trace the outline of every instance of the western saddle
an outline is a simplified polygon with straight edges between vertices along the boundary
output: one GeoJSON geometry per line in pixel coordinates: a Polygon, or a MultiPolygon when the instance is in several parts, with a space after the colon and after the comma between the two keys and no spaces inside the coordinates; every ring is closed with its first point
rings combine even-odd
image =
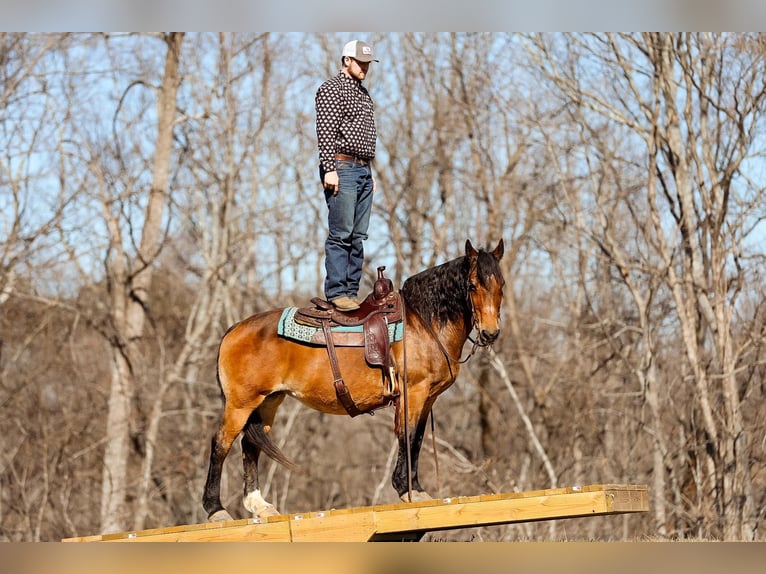
{"type": "Polygon", "coordinates": [[[319,298],[310,299],[315,307],[299,308],[295,315],[295,322],[321,329],[322,337],[317,337],[316,343],[326,345],[334,379],[333,383],[339,400],[351,417],[371,411],[361,411],[354,402],[346,384],[343,379],[335,350],[335,346],[364,346],[366,363],[382,370],[384,385],[384,398],[388,399],[389,405],[399,394],[398,381],[395,362],[390,351],[390,339],[388,326],[403,320],[403,304],[400,294],[394,291],[392,282],[382,274],[386,267],[382,266],[377,268],[377,277],[372,291],[361,303],[359,309],[351,311],[339,311],[331,303],[319,298]],[[353,327],[362,326],[362,332],[332,331],[338,326],[353,327]]]}

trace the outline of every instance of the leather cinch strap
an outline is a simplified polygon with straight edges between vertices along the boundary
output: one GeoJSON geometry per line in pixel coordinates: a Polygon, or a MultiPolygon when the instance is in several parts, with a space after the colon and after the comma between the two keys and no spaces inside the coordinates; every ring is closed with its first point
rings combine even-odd
{"type": "Polygon", "coordinates": [[[353,417],[363,413],[356,406],[341,375],[336,353],[329,321],[325,320],[321,323],[325,335],[327,351],[334,379],[333,384],[338,398],[341,403],[350,416],[353,417]]]}

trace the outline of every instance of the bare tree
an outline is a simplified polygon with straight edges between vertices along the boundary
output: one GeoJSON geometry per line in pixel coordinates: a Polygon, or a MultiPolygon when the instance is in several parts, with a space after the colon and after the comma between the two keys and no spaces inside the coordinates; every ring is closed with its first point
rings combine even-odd
{"type": "Polygon", "coordinates": [[[115,334],[112,350],[112,376],[107,415],[101,507],[101,529],[105,532],[124,530],[128,527],[125,499],[129,480],[128,465],[130,450],[130,434],[131,407],[135,392],[135,379],[139,373],[141,363],[139,342],[143,336],[154,262],[162,246],[163,212],[167,201],[168,183],[173,145],[173,130],[176,118],[176,97],[181,78],[179,71],[183,33],[168,33],[163,38],[167,47],[162,84],[158,91],[157,132],[151,182],[145,209],[139,245],[134,256],[126,252],[126,240],[119,212],[108,208],[113,204],[110,189],[105,188],[104,214],[111,238],[107,266],[110,287],[111,313],[115,334]]]}
{"type": "MultiPolygon", "coordinates": [[[[567,38],[558,49],[556,39],[539,36],[532,38],[534,54],[546,76],[574,110],[584,135],[581,145],[594,183],[590,189],[597,207],[593,218],[577,222],[580,232],[590,235],[630,294],[637,313],[642,351],[629,369],[638,380],[653,419],[655,487],[677,504],[695,503],[679,499],[680,476],[673,474],[675,495],[666,491],[663,468],[672,468],[667,437],[668,412],[660,407],[668,391],[658,376],[658,318],[653,306],[671,300],[694,392],[674,400],[692,400],[701,426],[687,419],[686,446],[702,464],[694,470],[699,494],[712,502],[720,524],[705,530],[705,535],[721,536],[728,540],[754,538],[755,519],[752,479],[746,460],[753,445],[742,416],[743,398],[736,373],[743,367],[736,346],[735,308],[747,273],[743,243],[762,216],[762,189],[748,176],[747,159],[763,156],[757,137],[764,109],[764,81],[759,71],[763,55],[755,48],[760,39],[725,35],[686,34],[606,35],[567,38]],[[610,129],[621,131],[636,152],[614,142],[625,157],[605,152],[604,138],[610,129]],[[612,206],[621,205],[619,217],[612,206]],[[657,296],[664,289],[667,297],[657,296]]],[[[665,500],[655,508],[659,532],[665,532],[665,500]]]]}
{"type": "Polygon", "coordinates": [[[53,154],[53,145],[43,150],[39,147],[38,138],[52,142],[58,139],[55,134],[58,110],[48,102],[53,96],[47,82],[57,73],[49,69],[50,58],[67,43],[68,35],[53,34],[33,37],[19,33],[0,33],[0,127],[0,139],[3,151],[0,157],[0,273],[0,306],[8,299],[25,264],[39,253],[49,251],[41,257],[50,257],[49,240],[57,223],[71,200],[68,190],[64,189],[49,193],[41,193],[35,184],[52,175],[50,171],[35,165],[35,154],[53,154]]]}

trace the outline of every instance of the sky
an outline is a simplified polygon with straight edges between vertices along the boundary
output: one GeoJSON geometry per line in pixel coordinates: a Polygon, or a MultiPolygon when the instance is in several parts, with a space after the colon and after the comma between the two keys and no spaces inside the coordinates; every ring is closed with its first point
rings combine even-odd
{"type": "Polygon", "coordinates": [[[2,15],[0,29],[7,31],[132,31],[149,30],[218,31],[333,31],[357,29],[373,31],[697,31],[703,30],[750,31],[766,22],[766,3],[762,0],[412,0],[345,1],[338,0],[0,0],[2,15]]]}
{"type": "Polygon", "coordinates": [[[259,31],[413,30],[426,31],[465,30],[702,30],[722,29],[738,31],[766,21],[766,0],[646,0],[631,2],[611,0],[448,0],[407,1],[395,0],[351,3],[338,0],[20,0],[0,0],[4,8],[1,29],[20,31],[162,30],[242,30],[259,31]]]}

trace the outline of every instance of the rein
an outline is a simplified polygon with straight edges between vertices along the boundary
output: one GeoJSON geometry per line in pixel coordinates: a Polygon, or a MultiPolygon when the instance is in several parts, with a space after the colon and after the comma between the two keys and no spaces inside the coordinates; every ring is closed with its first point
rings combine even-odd
{"type": "Polygon", "coordinates": [[[401,296],[402,311],[403,341],[402,339],[404,370],[404,377],[402,393],[402,401],[396,403],[402,405],[402,413],[404,429],[404,435],[406,446],[406,467],[408,486],[408,501],[412,503],[412,473],[411,450],[408,422],[408,388],[407,345],[406,312],[407,308],[404,296],[401,296]]]}
{"type": "MultiPolygon", "coordinates": [[[[451,364],[464,364],[475,354],[478,348],[486,346],[473,339],[469,334],[477,327],[478,321],[474,302],[469,291],[468,300],[471,310],[471,328],[466,338],[472,343],[471,352],[463,359],[456,359],[452,357],[435,331],[430,322],[425,321],[422,315],[415,307],[409,308],[406,304],[404,295],[400,291],[402,304],[402,315],[403,323],[406,324],[407,311],[411,310],[418,319],[425,327],[445,358],[451,379],[454,383],[456,377],[451,364]]],[[[408,400],[407,359],[406,351],[407,345],[407,332],[406,327],[403,331],[403,341],[404,381],[400,404],[402,411],[406,449],[406,467],[408,486],[408,500],[412,503],[412,483],[411,450],[408,423],[408,400]]],[[[432,408],[430,412],[432,445],[437,478],[437,489],[439,482],[439,465],[436,445],[434,416],[432,408]]]]}
{"type": "MultiPolygon", "coordinates": [[[[451,379],[455,381],[455,375],[452,369],[452,363],[464,364],[473,356],[481,345],[469,335],[467,339],[472,342],[472,348],[469,354],[463,359],[453,359],[438,336],[430,323],[425,321],[420,313],[413,306],[412,311],[426,328],[444,356],[448,367],[451,379]]],[[[407,463],[406,467],[408,482],[408,500],[412,502],[411,458],[408,425],[407,369],[406,350],[406,339],[407,335],[405,330],[403,335],[404,361],[404,380],[403,391],[404,427],[407,455],[407,463]]],[[[439,482],[439,467],[435,434],[435,423],[432,408],[430,413],[432,445],[437,479],[437,490],[439,482]]],[[[477,321],[474,305],[469,293],[469,300],[471,305],[472,321],[472,329],[476,327],[477,321]]],[[[406,323],[406,305],[404,296],[402,296],[403,314],[403,323],[406,323]]]]}

